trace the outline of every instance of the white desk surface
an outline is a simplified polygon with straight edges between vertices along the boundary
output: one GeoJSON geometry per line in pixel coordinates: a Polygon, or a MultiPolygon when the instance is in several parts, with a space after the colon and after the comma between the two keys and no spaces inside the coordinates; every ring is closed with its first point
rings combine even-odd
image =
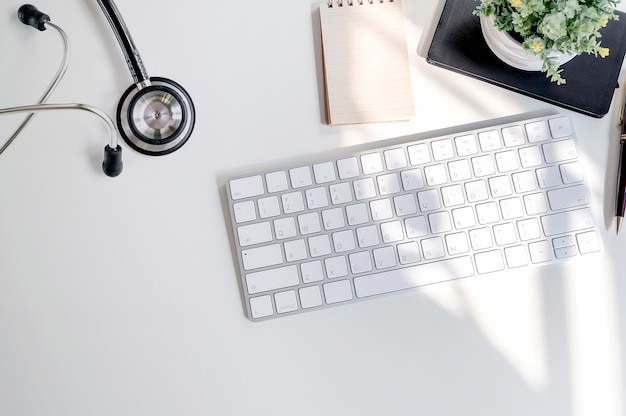
{"type": "MultiPolygon", "coordinates": [[[[317,0],[227,1],[201,3],[189,0],[117,1],[151,76],[167,76],[184,85],[197,107],[197,125],[190,141],[173,155],[153,158],[136,153],[123,143],[125,171],[115,180],[102,175],[100,166],[108,132],[102,123],[88,114],[69,112],[39,114],[0,160],[0,415],[34,415],[481,415],[617,416],[626,414],[626,275],[621,262],[626,251],[626,235],[615,237],[613,213],[619,130],[616,123],[624,92],[618,89],[609,113],[601,120],[577,114],[426,64],[424,51],[443,3],[430,0],[406,1],[405,9],[417,118],[405,123],[332,127],[322,124],[322,84],[317,0]],[[571,115],[602,227],[605,250],[596,260],[440,284],[397,296],[255,324],[245,317],[224,204],[224,177],[270,163],[340,147],[544,109],[571,115]]],[[[49,0],[37,5],[71,36],[72,58],[69,70],[50,102],[82,102],[98,106],[113,116],[119,97],[131,82],[122,54],[95,0],[49,0]]],[[[21,2],[5,0],[0,7],[0,108],[35,102],[56,70],[61,54],[59,38],[50,31],[41,33],[16,21],[15,14],[21,2]]],[[[0,129],[6,137],[23,117],[9,115],[0,119],[0,129]]]]}

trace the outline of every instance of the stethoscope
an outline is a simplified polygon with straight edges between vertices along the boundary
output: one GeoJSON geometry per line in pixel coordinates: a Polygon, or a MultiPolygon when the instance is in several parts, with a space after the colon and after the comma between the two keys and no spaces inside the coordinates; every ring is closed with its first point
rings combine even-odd
{"type": "MultiPolygon", "coordinates": [[[[137,50],[119,11],[112,0],[97,0],[112,28],[121,47],[134,82],[123,94],[117,106],[116,122],[121,136],[130,147],[146,155],[164,155],[174,152],[186,143],[192,133],[195,122],[195,109],[190,96],[181,85],[169,79],[161,77],[149,77],[137,50]]],[[[70,50],[68,37],[63,30],[51,22],[49,16],[30,4],[24,4],[18,11],[18,17],[21,22],[34,27],[41,31],[52,28],[61,36],[64,48],[63,60],[52,81],[39,100],[37,104],[33,105],[0,109],[0,114],[24,112],[30,113],[0,149],[0,155],[14,141],[36,112],[40,111],[73,109],[87,111],[100,117],[108,126],[111,133],[110,143],[104,149],[103,171],[109,176],[118,176],[122,171],[121,148],[118,142],[114,124],[110,117],[100,109],[86,104],[46,104],[47,100],[62,78],[68,66],[70,50]]]]}

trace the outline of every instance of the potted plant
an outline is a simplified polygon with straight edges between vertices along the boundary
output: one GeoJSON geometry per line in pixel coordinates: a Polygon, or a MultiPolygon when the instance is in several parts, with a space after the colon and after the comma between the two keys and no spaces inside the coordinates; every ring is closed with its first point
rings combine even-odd
{"type": "Polygon", "coordinates": [[[561,64],[575,56],[584,53],[602,57],[608,56],[610,50],[601,45],[601,28],[605,27],[610,20],[617,20],[619,16],[615,12],[615,8],[621,0],[480,0],[473,14],[480,16],[482,30],[488,45],[500,59],[513,66],[528,70],[542,70],[553,83],[564,84],[565,80],[561,75],[561,64]],[[539,60],[538,68],[525,66],[517,61],[526,61],[532,59],[539,60]],[[524,57],[515,52],[517,57],[511,58],[515,43],[524,57]]]}

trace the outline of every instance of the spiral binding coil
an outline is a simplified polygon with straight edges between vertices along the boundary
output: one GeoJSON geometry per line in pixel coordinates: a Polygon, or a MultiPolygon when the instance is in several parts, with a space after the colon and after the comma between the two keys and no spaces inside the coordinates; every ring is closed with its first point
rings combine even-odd
{"type": "Polygon", "coordinates": [[[396,0],[328,0],[326,5],[330,8],[334,7],[338,7],[358,5],[378,3],[383,3],[385,2],[392,3],[396,0]]]}

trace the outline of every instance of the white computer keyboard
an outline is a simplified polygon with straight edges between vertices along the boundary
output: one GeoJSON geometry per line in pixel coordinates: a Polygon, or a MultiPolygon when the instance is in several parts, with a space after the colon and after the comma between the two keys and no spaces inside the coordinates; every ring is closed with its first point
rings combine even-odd
{"type": "Polygon", "coordinates": [[[348,150],[343,156],[273,169],[227,180],[227,191],[236,247],[248,316],[253,320],[267,319],[349,303],[428,284],[515,268],[544,265],[600,251],[602,244],[591,207],[591,197],[578,156],[573,126],[567,116],[553,115],[422,140],[407,139],[405,143],[357,152],[348,150]]]}

